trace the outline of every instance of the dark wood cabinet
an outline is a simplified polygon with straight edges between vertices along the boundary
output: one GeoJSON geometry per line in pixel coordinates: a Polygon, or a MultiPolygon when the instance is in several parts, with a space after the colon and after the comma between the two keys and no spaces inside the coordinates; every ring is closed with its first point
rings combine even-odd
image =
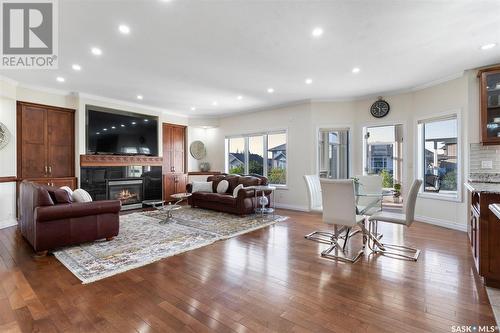
{"type": "Polygon", "coordinates": [[[479,71],[480,85],[480,110],[481,142],[485,145],[496,145],[500,144],[500,67],[491,67],[479,71]]]}
{"type": "Polygon", "coordinates": [[[187,183],[186,164],[186,127],[184,126],[164,123],[162,127],[163,131],[163,136],[162,140],[163,146],[163,163],[164,185],[164,200],[169,201],[173,200],[170,195],[177,193],[185,192],[187,183]]]}
{"type": "Polygon", "coordinates": [[[29,180],[38,184],[52,186],[56,187],[60,187],[67,186],[73,190],[77,189],[76,178],[74,177],[69,177],[65,178],[33,178],[29,180]]]}
{"type": "Polygon", "coordinates": [[[74,110],[24,102],[17,102],[17,177],[19,181],[27,179],[45,184],[47,183],[56,186],[60,184],[76,187],[75,169],[74,118],[74,110]]]}
{"type": "Polygon", "coordinates": [[[487,192],[479,192],[469,191],[469,213],[468,234],[475,266],[480,276],[482,276],[486,285],[494,287],[500,287],[500,222],[492,212],[488,208],[489,204],[500,202],[500,194],[487,192]]]}

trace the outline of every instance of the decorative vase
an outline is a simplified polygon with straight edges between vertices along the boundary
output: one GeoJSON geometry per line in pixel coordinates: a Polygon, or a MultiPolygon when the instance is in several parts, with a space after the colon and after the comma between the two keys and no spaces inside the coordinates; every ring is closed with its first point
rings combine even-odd
{"type": "Polygon", "coordinates": [[[208,172],[210,169],[210,164],[207,162],[203,162],[199,164],[200,171],[204,172],[208,172]]]}
{"type": "Polygon", "coordinates": [[[258,205],[261,206],[266,206],[269,202],[268,198],[265,196],[259,196],[258,199],[258,205]]]}

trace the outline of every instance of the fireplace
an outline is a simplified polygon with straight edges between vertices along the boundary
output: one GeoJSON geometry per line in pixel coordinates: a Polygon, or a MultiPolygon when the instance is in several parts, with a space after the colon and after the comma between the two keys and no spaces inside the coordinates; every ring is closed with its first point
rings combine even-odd
{"type": "Polygon", "coordinates": [[[106,181],[107,193],[107,199],[112,200],[120,200],[122,204],[122,210],[142,208],[143,194],[143,179],[139,178],[137,179],[132,179],[110,180],[106,181]]]}

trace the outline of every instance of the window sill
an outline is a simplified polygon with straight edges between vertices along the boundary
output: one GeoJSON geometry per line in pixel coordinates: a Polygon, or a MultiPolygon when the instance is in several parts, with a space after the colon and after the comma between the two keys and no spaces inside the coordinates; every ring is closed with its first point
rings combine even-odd
{"type": "Polygon", "coordinates": [[[287,185],[282,185],[270,184],[268,185],[276,187],[276,190],[287,190],[289,189],[287,185]]]}
{"type": "Polygon", "coordinates": [[[462,201],[459,194],[453,195],[445,194],[429,193],[425,193],[422,192],[418,193],[418,198],[422,198],[431,199],[445,201],[461,203],[462,201]]]}

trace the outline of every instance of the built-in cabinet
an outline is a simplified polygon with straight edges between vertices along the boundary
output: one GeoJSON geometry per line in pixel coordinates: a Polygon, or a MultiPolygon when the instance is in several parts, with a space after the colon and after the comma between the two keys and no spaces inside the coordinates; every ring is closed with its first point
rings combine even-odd
{"type": "Polygon", "coordinates": [[[164,188],[163,195],[165,201],[172,201],[171,195],[177,193],[185,192],[186,190],[187,179],[186,168],[186,127],[184,126],[164,123],[162,127],[163,165],[163,170],[164,188]]]}
{"type": "Polygon", "coordinates": [[[75,171],[74,110],[70,109],[17,101],[17,181],[30,180],[38,183],[55,186],[68,186],[74,189],[76,185],[75,171]]]}
{"type": "Polygon", "coordinates": [[[479,71],[480,85],[480,97],[481,137],[481,142],[486,145],[492,145],[500,144],[500,67],[493,67],[479,71]]]}
{"type": "Polygon", "coordinates": [[[486,285],[496,287],[500,287],[500,223],[487,207],[491,204],[500,202],[500,194],[496,193],[469,191],[469,213],[468,234],[475,265],[479,275],[483,277],[486,285]]]}

